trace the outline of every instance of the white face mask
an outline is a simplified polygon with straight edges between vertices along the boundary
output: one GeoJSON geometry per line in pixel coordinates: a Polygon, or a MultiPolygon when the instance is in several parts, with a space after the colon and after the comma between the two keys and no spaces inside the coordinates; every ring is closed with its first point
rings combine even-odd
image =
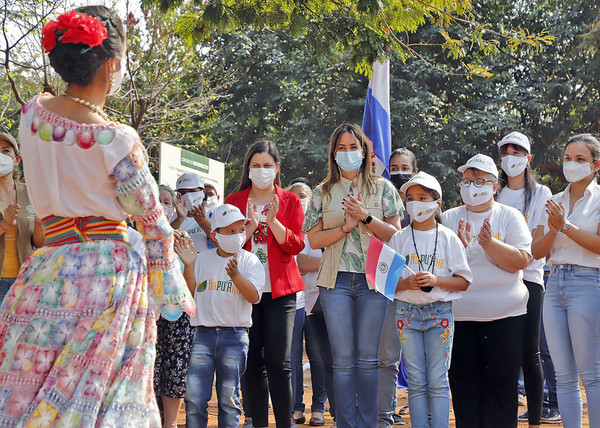
{"type": "Polygon", "coordinates": [[[485,185],[481,187],[475,187],[472,182],[468,187],[461,187],[460,193],[463,201],[466,205],[475,206],[483,204],[487,202],[492,198],[494,193],[492,184],[485,185]]]}
{"type": "Polygon", "coordinates": [[[416,201],[409,201],[406,203],[406,207],[411,219],[415,221],[420,223],[425,221],[435,214],[439,207],[437,201],[428,202],[416,201]]]}
{"type": "Polygon", "coordinates": [[[227,253],[232,254],[236,253],[242,248],[246,241],[246,233],[235,234],[231,235],[227,235],[216,233],[216,239],[219,246],[223,251],[227,253]]]}
{"type": "Polygon", "coordinates": [[[1,153],[0,154],[0,177],[3,177],[11,173],[14,169],[14,164],[15,162],[13,158],[5,154],[1,153]]]}
{"type": "Polygon", "coordinates": [[[589,162],[581,163],[574,161],[563,162],[563,173],[566,179],[571,183],[580,181],[592,174],[591,165],[589,162]]]}
{"type": "Polygon", "coordinates": [[[186,207],[188,211],[202,203],[204,199],[204,192],[202,191],[198,191],[196,192],[191,192],[187,193],[182,196],[182,201],[186,207]]]}
{"type": "Polygon", "coordinates": [[[528,157],[526,156],[521,157],[512,155],[508,155],[503,157],[501,163],[502,170],[510,177],[514,177],[519,175],[526,169],[528,162],[528,157]]]}
{"type": "Polygon", "coordinates": [[[210,196],[212,197],[208,197],[205,204],[205,208],[208,210],[212,210],[211,211],[218,206],[218,198],[215,196],[210,196]]]}
{"type": "Polygon", "coordinates": [[[162,205],[164,212],[165,215],[167,219],[170,223],[170,220],[173,216],[174,211],[174,207],[162,204],[162,205]]]}
{"type": "Polygon", "coordinates": [[[300,200],[304,214],[305,212],[305,215],[310,201],[308,198],[303,198],[305,199],[300,199],[300,200]]]}
{"type": "Polygon", "coordinates": [[[273,183],[276,176],[277,168],[249,168],[249,177],[253,184],[255,186],[259,189],[266,189],[270,187],[273,183]]]}
{"type": "Polygon", "coordinates": [[[112,95],[118,92],[120,89],[124,76],[126,65],[125,57],[120,57],[120,69],[111,73],[112,78],[111,83],[109,90],[108,95],[112,95]]]}

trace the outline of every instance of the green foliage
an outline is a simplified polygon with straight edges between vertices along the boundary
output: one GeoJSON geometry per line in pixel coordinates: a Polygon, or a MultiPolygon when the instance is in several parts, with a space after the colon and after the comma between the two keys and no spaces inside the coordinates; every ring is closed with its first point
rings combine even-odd
{"type": "MultiPolygon", "coordinates": [[[[285,32],[293,37],[303,37],[307,54],[328,58],[331,53],[345,54],[344,59],[354,66],[355,70],[365,75],[370,75],[374,61],[388,59],[392,53],[404,60],[413,56],[420,57],[421,44],[411,42],[411,36],[423,25],[432,25],[444,39],[434,43],[439,49],[455,59],[465,57],[468,45],[485,55],[497,53],[498,39],[508,39],[512,48],[525,44],[538,49],[551,41],[547,34],[531,32],[520,29],[512,32],[511,28],[492,30],[489,24],[479,22],[472,13],[470,0],[262,0],[195,0],[193,13],[182,15],[177,28],[187,43],[199,43],[211,36],[215,30],[222,34],[237,31],[251,27],[260,32],[268,29],[285,32]],[[447,31],[452,27],[459,30],[451,37],[447,31]]],[[[182,0],[142,0],[146,5],[158,5],[165,10],[177,10],[182,4],[182,0]]],[[[458,69],[469,76],[486,75],[485,69],[474,65],[457,63],[458,69]]]]}

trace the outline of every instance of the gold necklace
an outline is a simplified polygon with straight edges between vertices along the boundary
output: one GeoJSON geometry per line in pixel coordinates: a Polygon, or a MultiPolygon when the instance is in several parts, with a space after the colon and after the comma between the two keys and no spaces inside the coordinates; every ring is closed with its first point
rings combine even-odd
{"type": "Polygon", "coordinates": [[[71,95],[65,91],[61,94],[80,104],[88,108],[99,115],[100,116],[105,120],[110,123],[110,120],[107,114],[100,108],[94,104],[88,101],[71,95]]]}

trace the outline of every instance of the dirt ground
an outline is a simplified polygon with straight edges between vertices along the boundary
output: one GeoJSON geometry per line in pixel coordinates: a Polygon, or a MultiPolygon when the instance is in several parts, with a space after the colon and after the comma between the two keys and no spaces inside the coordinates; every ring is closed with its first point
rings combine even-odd
{"type": "MultiPolygon", "coordinates": [[[[209,422],[208,427],[217,427],[217,410],[216,393],[213,393],[213,399],[209,404],[209,422]]],[[[305,403],[311,403],[311,399],[310,370],[304,370],[304,391],[305,389],[304,400],[305,403]]],[[[408,404],[407,391],[399,389],[397,393],[398,405],[399,409],[408,404]]],[[[185,412],[183,404],[182,406],[178,420],[179,428],[185,428],[185,412]]],[[[584,415],[582,428],[590,428],[587,422],[587,405],[584,405],[584,415]]],[[[326,422],[325,427],[329,428],[334,423],[327,410],[325,416],[326,422]]],[[[450,428],[455,428],[453,410],[450,411],[450,428]]],[[[410,428],[410,415],[404,415],[403,417],[407,424],[402,427],[410,428]]],[[[271,411],[270,410],[269,427],[275,427],[275,422],[271,411]]],[[[307,425],[298,425],[299,428],[304,426],[308,427],[308,421],[310,418],[310,412],[306,412],[307,425]]],[[[527,422],[519,422],[519,428],[528,428],[527,422]]],[[[543,425],[546,427],[562,427],[562,424],[555,424],[553,425],[543,425]]],[[[526,410],[526,406],[519,406],[519,414],[526,410]]],[[[582,392],[584,403],[586,398],[583,387],[580,384],[582,392]]],[[[306,406],[309,411],[310,404],[306,406]]],[[[399,427],[402,425],[395,425],[399,427]]]]}

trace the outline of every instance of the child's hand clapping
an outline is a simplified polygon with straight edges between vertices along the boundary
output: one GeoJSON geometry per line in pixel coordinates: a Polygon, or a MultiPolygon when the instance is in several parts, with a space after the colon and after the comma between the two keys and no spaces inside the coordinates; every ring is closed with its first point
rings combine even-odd
{"type": "Polygon", "coordinates": [[[188,241],[182,237],[178,237],[180,238],[176,238],[174,248],[175,252],[186,266],[193,266],[195,262],[197,256],[197,252],[192,250],[190,246],[188,241]]]}
{"type": "Polygon", "coordinates": [[[237,254],[236,252],[230,260],[229,260],[225,269],[227,274],[233,279],[233,277],[239,274],[237,258],[237,254]]]}

